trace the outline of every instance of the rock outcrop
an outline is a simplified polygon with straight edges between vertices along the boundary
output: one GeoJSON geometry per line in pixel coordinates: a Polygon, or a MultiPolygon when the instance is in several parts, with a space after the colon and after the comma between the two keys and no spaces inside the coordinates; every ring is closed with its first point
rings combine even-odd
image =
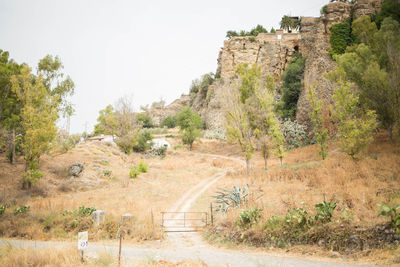
{"type": "Polygon", "coordinates": [[[233,37],[229,40],[225,40],[218,57],[217,75],[221,77],[211,85],[206,92],[198,92],[197,95],[183,96],[166,108],[150,110],[154,123],[160,123],[166,116],[175,114],[181,108],[186,105],[191,105],[193,109],[200,113],[206,123],[206,127],[210,129],[222,128],[223,118],[221,101],[223,97],[223,91],[234,86],[236,68],[240,63],[259,64],[264,79],[267,75],[273,76],[279,85],[281,76],[292,56],[297,51],[301,52],[306,59],[304,78],[305,87],[299,98],[296,118],[302,124],[309,126],[310,124],[308,115],[310,107],[307,97],[309,88],[314,87],[319,97],[327,104],[331,102],[334,86],[331,82],[324,78],[324,74],[335,68],[335,62],[329,57],[330,43],[330,27],[334,24],[346,21],[354,14],[356,18],[365,15],[376,14],[380,10],[383,0],[359,0],[354,4],[340,1],[329,3],[324,15],[318,18],[310,17],[302,17],[299,33],[283,33],[282,29],[272,34],[262,33],[255,37],[248,36],[244,37],[233,37]]]}
{"type": "Polygon", "coordinates": [[[149,110],[148,113],[151,116],[153,124],[159,126],[165,118],[169,116],[173,116],[180,110],[184,107],[189,105],[189,101],[190,99],[188,95],[182,94],[180,98],[172,102],[172,103],[165,107],[155,108],[149,110]]]}

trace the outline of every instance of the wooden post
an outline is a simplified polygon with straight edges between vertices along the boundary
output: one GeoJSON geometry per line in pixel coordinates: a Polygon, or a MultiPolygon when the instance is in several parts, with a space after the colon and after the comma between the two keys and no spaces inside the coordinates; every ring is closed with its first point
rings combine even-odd
{"type": "Polygon", "coordinates": [[[118,266],[120,266],[121,255],[122,245],[122,240],[123,234],[121,231],[120,235],[119,250],[118,262],[118,266]]]}
{"type": "Polygon", "coordinates": [[[210,202],[210,213],[211,225],[213,225],[213,211],[212,202],[210,202]]]}

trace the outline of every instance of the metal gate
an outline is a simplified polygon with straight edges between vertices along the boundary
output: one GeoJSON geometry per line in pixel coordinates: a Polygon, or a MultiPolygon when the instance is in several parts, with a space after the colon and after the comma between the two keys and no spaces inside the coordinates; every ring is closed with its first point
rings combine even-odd
{"type": "Polygon", "coordinates": [[[161,227],[163,232],[193,232],[198,231],[207,226],[208,223],[207,220],[208,215],[207,212],[161,212],[162,217],[161,220],[161,227]]]}

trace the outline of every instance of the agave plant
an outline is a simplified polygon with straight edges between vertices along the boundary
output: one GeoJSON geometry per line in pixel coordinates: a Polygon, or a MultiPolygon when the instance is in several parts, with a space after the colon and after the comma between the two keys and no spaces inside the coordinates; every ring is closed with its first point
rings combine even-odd
{"type": "Polygon", "coordinates": [[[242,188],[237,185],[235,185],[231,190],[220,188],[218,190],[213,198],[215,199],[214,203],[219,204],[215,211],[219,211],[226,212],[230,208],[240,207],[247,204],[247,199],[249,195],[248,189],[248,185],[247,185],[242,188]]]}

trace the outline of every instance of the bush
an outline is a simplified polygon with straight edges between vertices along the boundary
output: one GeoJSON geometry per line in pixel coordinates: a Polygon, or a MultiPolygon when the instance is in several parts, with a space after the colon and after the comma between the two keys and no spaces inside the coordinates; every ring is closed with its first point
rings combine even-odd
{"type": "Polygon", "coordinates": [[[133,147],[137,145],[138,143],[138,139],[139,135],[138,132],[132,132],[134,131],[130,132],[126,135],[121,137],[118,137],[115,141],[118,146],[124,153],[128,154],[132,153],[133,149],[133,147]]]}
{"type": "Polygon", "coordinates": [[[167,147],[163,146],[153,146],[150,151],[150,155],[156,157],[164,158],[166,155],[167,147]]]}
{"type": "Polygon", "coordinates": [[[283,84],[281,89],[283,94],[281,101],[278,106],[279,113],[283,119],[289,118],[290,119],[295,120],[297,109],[297,104],[299,97],[300,93],[303,89],[303,85],[302,81],[304,72],[306,58],[305,60],[300,53],[296,53],[290,62],[287,68],[282,75],[283,84]]]}
{"type": "Polygon", "coordinates": [[[171,128],[175,128],[176,126],[176,117],[174,116],[170,116],[166,117],[162,122],[161,125],[163,127],[171,128]]]}
{"type": "Polygon", "coordinates": [[[78,209],[78,215],[83,216],[91,215],[95,210],[96,212],[96,208],[94,207],[90,207],[80,206],[78,209]]]}
{"type": "Polygon", "coordinates": [[[330,52],[331,57],[333,57],[333,55],[337,55],[342,54],[346,51],[347,46],[351,46],[353,43],[354,38],[351,31],[351,24],[350,20],[347,20],[346,22],[334,24],[330,29],[331,33],[330,42],[332,48],[330,52]]]}
{"type": "Polygon", "coordinates": [[[130,178],[136,178],[142,173],[146,173],[148,169],[148,164],[141,162],[136,166],[132,166],[129,174],[130,178]]]}
{"type": "Polygon", "coordinates": [[[219,129],[209,130],[205,130],[204,133],[204,138],[210,139],[225,140],[226,140],[225,132],[223,128],[217,128],[219,129]]]}
{"type": "Polygon", "coordinates": [[[232,190],[231,190],[220,188],[213,197],[215,199],[214,203],[215,203],[219,206],[216,208],[216,212],[217,211],[227,212],[229,208],[233,208],[240,207],[247,204],[248,200],[249,193],[248,192],[248,186],[245,186],[242,188],[237,185],[235,186],[234,186],[232,190]]]}
{"type": "Polygon", "coordinates": [[[30,206],[22,206],[14,209],[14,214],[19,214],[28,212],[30,210],[30,206]]]}
{"type": "Polygon", "coordinates": [[[142,123],[142,126],[145,128],[152,128],[153,126],[152,119],[149,114],[141,113],[136,115],[136,120],[138,123],[142,123]]]}
{"type": "Polygon", "coordinates": [[[324,223],[330,222],[333,215],[333,213],[336,207],[336,203],[334,201],[333,203],[326,201],[323,202],[315,205],[315,210],[316,208],[317,213],[315,217],[315,221],[318,221],[324,223]]]}
{"type": "Polygon", "coordinates": [[[140,171],[138,170],[136,166],[132,166],[134,167],[131,167],[129,174],[129,177],[132,178],[136,178],[140,175],[140,171]]]}
{"type": "Polygon", "coordinates": [[[262,216],[262,210],[257,208],[258,207],[253,207],[247,210],[244,210],[240,213],[239,218],[236,222],[236,226],[237,225],[241,228],[246,229],[250,228],[252,225],[257,223],[258,221],[262,216]]]}
{"type": "Polygon", "coordinates": [[[320,13],[322,15],[323,15],[327,14],[328,5],[325,5],[321,8],[320,13]]]}
{"type": "Polygon", "coordinates": [[[4,213],[7,208],[7,205],[0,205],[0,216],[4,213]]]}
{"type": "Polygon", "coordinates": [[[239,36],[251,36],[255,37],[260,33],[268,33],[268,30],[266,29],[261,25],[257,25],[257,26],[253,28],[249,31],[241,30],[240,32],[232,31],[233,30],[227,31],[226,38],[231,39],[232,37],[239,36]]]}
{"type": "Polygon", "coordinates": [[[153,137],[150,132],[151,131],[146,130],[144,131],[142,131],[139,135],[137,143],[134,147],[133,145],[133,151],[138,152],[143,152],[150,148],[151,146],[151,142],[147,142],[150,141],[154,138],[153,137]]]}
{"type": "Polygon", "coordinates": [[[296,120],[293,121],[287,117],[281,125],[282,132],[284,136],[288,151],[289,150],[295,148],[301,147],[308,144],[308,139],[306,131],[307,130],[307,126],[302,125],[297,122],[296,120]]]}
{"type": "Polygon", "coordinates": [[[389,218],[390,218],[390,222],[392,227],[394,227],[397,233],[400,234],[400,213],[398,213],[398,211],[400,208],[400,206],[398,205],[394,205],[391,209],[389,205],[384,204],[380,204],[380,209],[378,213],[379,216],[383,216],[389,218]]]}
{"type": "Polygon", "coordinates": [[[137,167],[138,171],[142,173],[146,173],[148,169],[148,164],[146,163],[140,162],[137,167]]]}

